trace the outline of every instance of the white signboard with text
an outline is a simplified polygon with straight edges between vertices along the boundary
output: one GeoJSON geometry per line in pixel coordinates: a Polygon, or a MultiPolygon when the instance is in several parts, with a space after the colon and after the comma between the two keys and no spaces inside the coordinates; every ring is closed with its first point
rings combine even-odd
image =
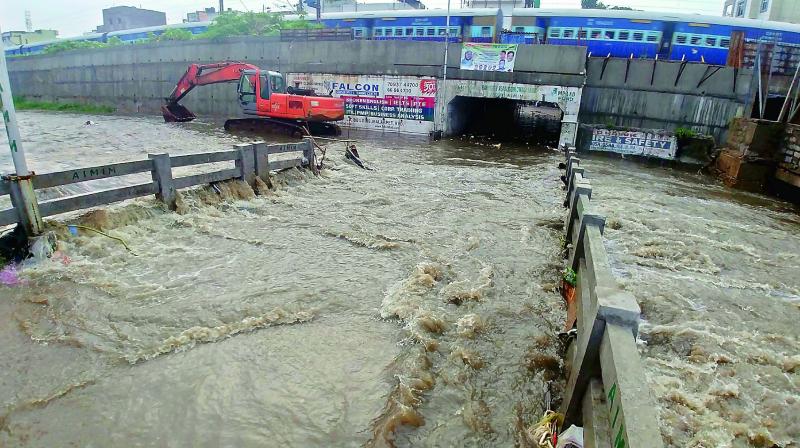
{"type": "Polygon", "coordinates": [[[437,87],[436,78],[400,76],[316,74],[291,73],[287,75],[287,85],[313,89],[319,94],[345,99],[345,119],[337,124],[346,127],[379,130],[387,130],[415,134],[427,134],[433,130],[437,87]]]}
{"type": "Polygon", "coordinates": [[[674,135],[663,133],[619,130],[596,128],[592,130],[592,138],[589,150],[613,152],[621,154],[636,155],[669,159],[674,159],[677,151],[677,140],[674,135]]]}

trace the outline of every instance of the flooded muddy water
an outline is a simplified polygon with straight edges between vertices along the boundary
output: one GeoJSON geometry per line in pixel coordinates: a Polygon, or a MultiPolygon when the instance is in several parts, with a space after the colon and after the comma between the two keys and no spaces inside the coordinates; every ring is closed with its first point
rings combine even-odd
{"type": "Polygon", "coordinates": [[[659,408],[662,434],[669,447],[788,447],[800,444],[800,295],[800,217],[795,207],[766,197],[729,190],[707,177],[615,159],[581,156],[593,187],[592,203],[606,217],[606,245],[615,275],[640,303],[644,320],[640,327],[640,346],[648,379],[659,408]]]}
{"type": "MultiPolygon", "coordinates": [[[[0,445],[32,447],[77,446],[511,446],[518,442],[520,429],[538,419],[542,411],[543,382],[560,374],[555,334],[564,314],[555,285],[562,262],[559,245],[563,215],[557,165],[560,155],[548,149],[501,148],[377,135],[360,136],[359,152],[375,171],[364,171],[344,161],[341,148],[331,147],[328,167],[319,178],[296,170],[274,176],[275,191],[257,198],[243,185],[224,186],[221,195],[207,188],[182,193],[179,213],[165,212],[154,199],[146,198],[108,207],[105,212],[63,219],[99,228],[128,242],[135,256],[116,241],[88,232],[73,236],[58,228],[68,260],[61,258],[22,269],[23,286],[0,288],[0,445]]],[[[181,153],[225,149],[248,138],[223,134],[216,123],[164,124],[159,118],[92,116],[27,112],[19,114],[31,168],[40,172],[144,158],[148,152],[181,153]]],[[[3,153],[0,165],[7,172],[11,164],[3,153]]]]}
{"type": "MultiPolygon", "coordinates": [[[[544,383],[553,379],[556,395],[563,382],[556,334],[563,326],[564,310],[555,287],[563,261],[560,249],[565,212],[557,165],[562,155],[550,149],[486,145],[367,134],[358,136],[360,154],[375,170],[366,172],[344,161],[340,147],[330,146],[328,167],[318,178],[296,170],[274,176],[275,191],[260,197],[241,184],[182,192],[179,212],[167,212],[151,197],[116,205],[88,216],[61,218],[105,230],[129,243],[132,254],[118,242],[93,233],[70,234],[56,225],[66,256],[22,269],[23,286],[0,287],[0,445],[26,447],[81,446],[237,447],[254,446],[498,446],[526,446],[519,432],[542,415],[544,383]]],[[[800,224],[796,208],[761,196],[729,191],[705,176],[589,155],[582,159],[594,188],[592,204],[608,217],[605,236],[615,275],[637,298],[644,310],[639,344],[667,447],[790,447],[800,439],[800,224]]],[[[91,116],[27,112],[19,114],[31,168],[41,172],[145,158],[147,153],[221,150],[251,138],[224,134],[217,123],[164,124],[159,117],[91,116]]],[[[121,179],[41,192],[44,198],[132,181],[121,179]]],[[[0,152],[0,169],[10,171],[9,156],[0,152]]]]}

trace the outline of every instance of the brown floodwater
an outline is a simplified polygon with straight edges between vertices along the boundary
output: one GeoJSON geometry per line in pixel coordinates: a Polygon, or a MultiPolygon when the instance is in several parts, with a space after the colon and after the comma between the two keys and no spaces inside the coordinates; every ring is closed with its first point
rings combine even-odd
{"type": "MultiPolygon", "coordinates": [[[[296,170],[274,176],[275,192],[257,197],[241,185],[223,186],[221,195],[207,188],[181,193],[180,213],[165,212],[152,197],[113,205],[88,217],[68,216],[60,220],[102,228],[127,242],[135,256],[116,241],[88,232],[73,236],[59,227],[68,264],[59,259],[22,267],[23,286],[0,288],[0,445],[31,447],[74,446],[514,446],[521,430],[542,413],[544,380],[558,377],[556,333],[564,312],[554,287],[562,261],[559,246],[562,218],[557,152],[544,148],[494,147],[376,134],[359,135],[359,152],[375,170],[366,172],[345,161],[340,147],[329,149],[329,166],[319,178],[296,170]]],[[[18,114],[31,168],[41,172],[145,158],[147,153],[223,150],[250,137],[225,135],[214,122],[166,124],[156,117],[91,116],[27,112],[18,114]]],[[[130,177],[41,192],[43,199],[136,181],[130,177]]],[[[0,169],[10,171],[10,160],[0,157],[0,169]]]]}
{"type": "MultiPolygon", "coordinates": [[[[89,232],[73,236],[56,225],[68,263],[63,258],[22,267],[23,286],[0,288],[0,446],[41,447],[66,446],[524,446],[519,431],[537,420],[543,409],[543,385],[552,379],[556,396],[562,384],[556,335],[563,323],[562,301],[554,289],[563,260],[559,249],[564,213],[556,150],[502,144],[501,148],[462,141],[436,142],[388,134],[356,134],[361,154],[375,170],[366,172],[344,161],[341,147],[330,146],[328,167],[319,178],[296,170],[273,176],[274,192],[257,198],[242,184],[182,192],[179,213],[167,212],[151,197],[114,205],[88,217],[69,215],[59,220],[97,226],[128,242],[135,255],[116,241],[89,232]]],[[[800,218],[794,206],[759,195],[732,191],[700,174],[586,154],[582,159],[594,188],[592,202],[607,218],[606,245],[616,277],[638,299],[643,311],[639,345],[666,444],[671,447],[798,447],[800,420],[800,218]]],[[[91,116],[27,112],[19,113],[31,168],[41,172],[145,158],[147,153],[221,150],[253,138],[226,134],[215,121],[165,125],[158,117],[91,116]]],[[[143,180],[134,176],[39,192],[44,199],[143,180]]],[[[1,153],[0,170],[10,172],[10,159],[1,153]]]]}

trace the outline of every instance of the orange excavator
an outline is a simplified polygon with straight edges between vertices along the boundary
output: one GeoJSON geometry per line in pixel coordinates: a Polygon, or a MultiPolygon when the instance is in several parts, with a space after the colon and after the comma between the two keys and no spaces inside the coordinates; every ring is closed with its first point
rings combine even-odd
{"type": "Polygon", "coordinates": [[[225,126],[227,130],[237,129],[251,131],[286,131],[290,134],[304,135],[308,132],[317,135],[339,134],[341,129],[332,122],[343,120],[344,116],[344,101],[330,96],[316,96],[313,90],[286,87],[286,82],[280,73],[261,69],[251,64],[229,61],[209,64],[191,64],[166,100],[166,104],[162,106],[162,113],[166,122],[185,122],[193,120],[197,117],[184,106],[179,103],[194,87],[219,83],[238,81],[237,92],[242,114],[258,118],[231,119],[226,121],[225,126]]]}

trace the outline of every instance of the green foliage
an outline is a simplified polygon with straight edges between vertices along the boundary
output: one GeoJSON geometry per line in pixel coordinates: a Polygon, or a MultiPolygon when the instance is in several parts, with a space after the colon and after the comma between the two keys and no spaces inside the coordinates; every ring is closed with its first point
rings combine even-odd
{"type": "Polygon", "coordinates": [[[108,45],[104,43],[92,41],[65,41],[49,45],[42,51],[46,54],[52,54],[70,50],[83,49],[105,48],[108,45]]]}
{"type": "Polygon", "coordinates": [[[172,28],[174,29],[169,29],[157,36],[152,33],[149,34],[147,41],[150,42],[177,41],[184,41],[193,39],[194,35],[189,31],[185,29],[176,29],[172,28]]]}
{"type": "Polygon", "coordinates": [[[244,35],[261,36],[277,35],[281,29],[306,29],[323,28],[318,24],[307,21],[303,18],[296,20],[286,20],[283,15],[276,13],[232,12],[228,12],[217,17],[205,33],[198,37],[216,39],[231,36],[240,36],[244,35]]]}
{"type": "Polygon", "coordinates": [[[125,43],[117,36],[114,36],[108,39],[107,38],[106,44],[107,46],[112,47],[122,45],[125,43]]]}
{"type": "Polygon", "coordinates": [[[52,111],[75,112],[90,113],[94,114],[111,113],[115,112],[115,108],[107,106],[92,104],[66,103],[56,103],[50,102],[29,100],[23,97],[16,97],[14,100],[15,108],[19,110],[43,110],[52,111]]]}
{"type": "Polygon", "coordinates": [[[676,137],[680,140],[690,139],[695,137],[698,135],[694,130],[687,128],[681,127],[677,129],[676,129],[675,133],[676,137]]]}
{"type": "Polygon", "coordinates": [[[571,268],[566,268],[563,274],[563,279],[568,283],[573,286],[576,286],[577,279],[577,275],[575,271],[571,268]]]}
{"type": "Polygon", "coordinates": [[[594,0],[581,0],[581,7],[584,9],[598,9],[621,10],[628,10],[630,11],[634,10],[633,8],[624,6],[613,6],[605,5],[602,1],[594,0]]]}

